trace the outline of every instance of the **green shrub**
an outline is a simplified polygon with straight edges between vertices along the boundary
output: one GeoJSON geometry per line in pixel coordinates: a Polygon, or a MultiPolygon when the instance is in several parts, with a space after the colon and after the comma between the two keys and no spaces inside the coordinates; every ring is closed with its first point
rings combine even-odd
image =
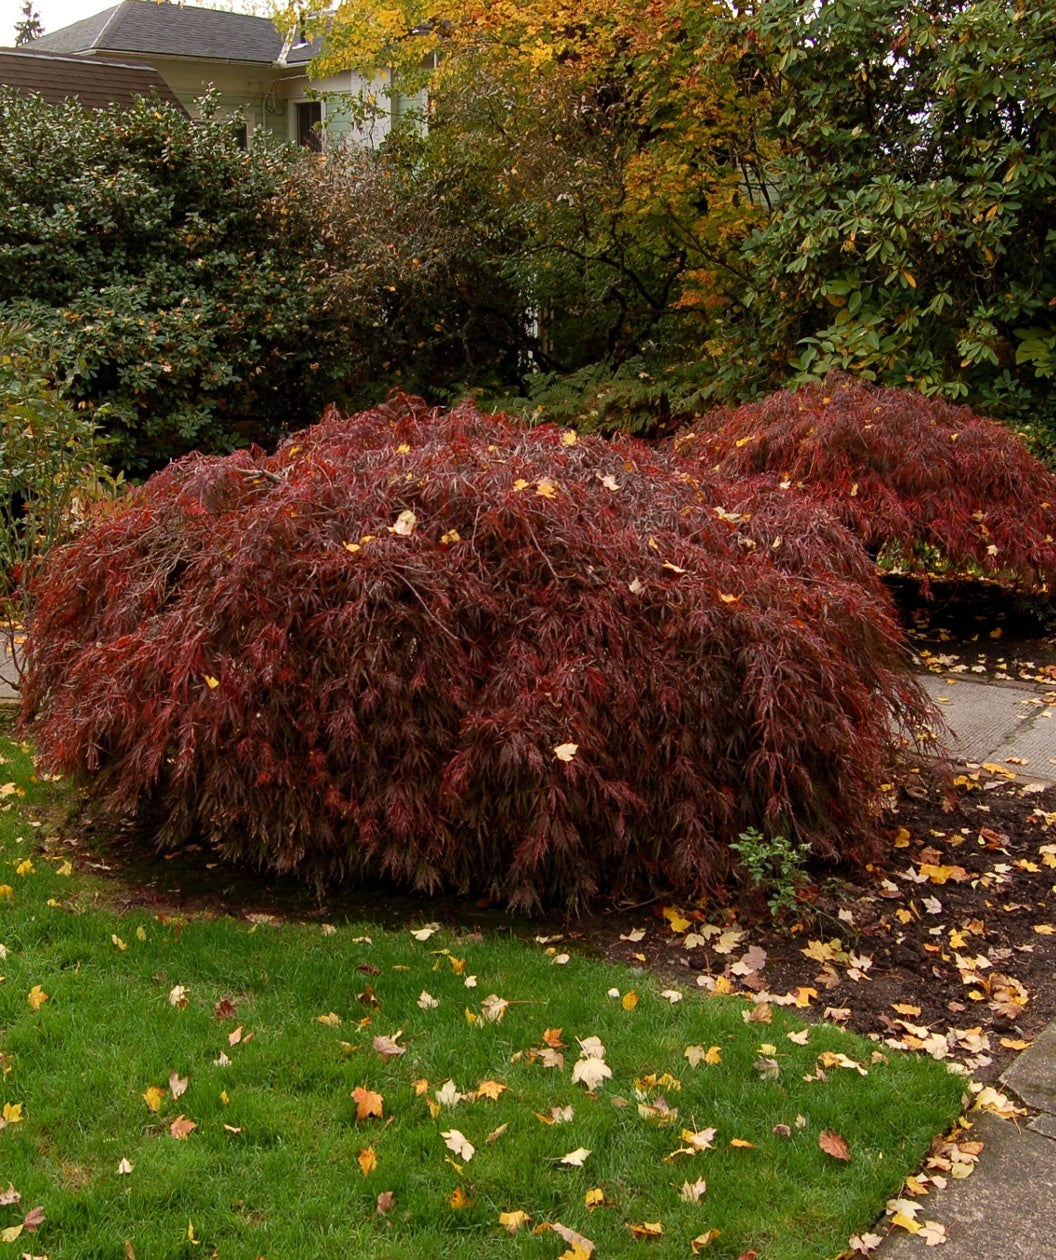
{"type": "Polygon", "coordinates": [[[226,120],[209,117],[197,124],[175,109],[144,100],[127,109],[93,111],[0,90],[0,316],[29,325],[36,350],[64,380],[71,400],[107,405],[105,425],[115,440],[111,458],[122,468],[141,473],[191,449],[223,450],[253,438],[266,440],[315,416],[342,374],[337,346],[314,294],[309,264],[316,245],[309,235],[289,231],[272,200],[290,158],[262,146],[247,153],[236,148],[226,120]]]}
{"type": "Polygon", "coordinates": [[[113,494],[117,487],[104,462],[105,447],[91,412],[72,405],[50,381],[29,347],[30,336],[24,327],[0,324],[0,581],[0,622],[10,635],[25,621],[32,575],[52,546],[70,538],[88,519],[93,505],[113,494]]]}

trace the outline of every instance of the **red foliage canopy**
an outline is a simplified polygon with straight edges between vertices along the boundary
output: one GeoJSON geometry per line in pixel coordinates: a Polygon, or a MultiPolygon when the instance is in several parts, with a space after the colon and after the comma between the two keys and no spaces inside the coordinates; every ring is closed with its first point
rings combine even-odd
{"type": "Polygon", "coordinates": [[[692,475],[678,458],[642,444],[523,427],[464,405],[447,415],[400,397],[348,421],[332,413],[267,456],[255,451],[180,460],[130,495],[124,508],[52,556],[39,589],[22,710],[46,768],[79,774],[106,816],[138,816],[160,847],[203,838],[224,855],[321,880],[385,876],[417,889],[475,889],[519,907],[582,903],[597,893],[666,888],[694,896],[719,886],[734,866],[727,844],[748,826],[786,831],[829,859],[868,844],[878,787],[900,747],[898,732],[920,727],[928,704],[910,675],[888,599],[856,541],[808,503],[692,475]]]}
{"type": "Polygon", "coordinates": [[[1051,587],[1056,570],[1056,478],[1010,430],[969,410],[912,391],[877,387],[835,373],[823,383],[771,394],[760,401],[707,414],[694,428],[673,438],[675,450],[727,478],[765,474],[823,505],[875,552],[886,546],[897,547],[904,562],[919,572],[928,570],[932,548],[957,571],[976,566],[987,574],[1028,588],[1051,587]]]}

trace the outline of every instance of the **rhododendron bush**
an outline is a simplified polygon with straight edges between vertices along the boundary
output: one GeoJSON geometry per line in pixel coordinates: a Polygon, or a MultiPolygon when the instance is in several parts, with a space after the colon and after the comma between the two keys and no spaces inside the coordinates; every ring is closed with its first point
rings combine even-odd
{"type": "Polygon", "coordinates": [[[76,773],[105,818],[135,818],[159,848],[204,840],[223,855],[318,881],[388,878],[410,888],[473,890],[522,908],[660,888],[695,896],[719,887],[735,869],[728,843],[748,826],[785,831],[828,859],[869,850],[877,792],[906,735],[928,719],[928,704],[910,675],[888,599],[859,545],[826,515],[765,487],[729,486],[648,445],[524,427],[465,405],[445,414],[404,397],[347,420],[332,412],[275,452],[184,458],[129,495],[125,508],[53,555],[39,589],[22,714],[47,770],[76,773]]]}
{"type": "Polygon", "coordinates": [[[1050,588],[1056,576],[1056,478],[1007,427],[960,407],[910,391],[874,386],[834,373],[825,382],[773,393],[760,401],[711,413],[673,440],[674,449],[720,475],[731,478],[769,474],[776,484],[819,502],[875,552],[892,547],[901,563],[922,574],[934,561],[960,572],[976,571],[1027,589],[1050,588]]]}

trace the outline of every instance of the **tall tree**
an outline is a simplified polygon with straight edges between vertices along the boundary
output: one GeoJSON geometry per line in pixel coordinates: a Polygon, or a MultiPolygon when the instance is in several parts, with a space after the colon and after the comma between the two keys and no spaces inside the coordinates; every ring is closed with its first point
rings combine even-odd
{"type": "Polygon", "coordinates": [[[334,13],[309,23],[309,33],[326,34],[324,50],[313,69],[319,76],[347,67],[392,66],[396,86],[408,92],[428,86],[429,132],[414,161],[430,165],[469,220],[493,225],[495,276],[522,296],[521,366],[545,374],[566,374],[599,364],[602,372],[628,369],[636,381],[659,352],[692,357],[731,294],[746,282],[735,257],[740,244],[766,212],[766,185],[758,142],[763,80],[751,67],[743,17],[720,0],[679,4],[672,0],[447,0],[438,7],[420,0],[346,0],[334,13]],[[717,301],[682,300],[692,276],[720,292],[717,301]]]}
{"type": "Polygon", "coordinates": [[[22,47],[41,37],[44,33],[44,29],[33,0],[24,0],[21,19],[15,23],[16,40],[15,47],[22,47]]]}
{"type": "Polygon", "coordinates": [[[755,324],[739,356],[765,363],[772,382],[792,371],[809,378],[837,366],[888,384],[907,385],[969,402],[993,414],[1056,423],[1050,379],[1056,374],[1056,36],[1050,0],[854,0],[767,0],[753,25],[775,80],[775,110],[769,124],[780,154],[774,170],[782,194],[764,230],[747,244],[755,324]]]}
{"type": "Polygon", "coordinates": [[[430,88],[430,132],[419,158],[433,164],[467,219],[502,224],[492,265],[538,319],[533,365],[547,373],[632,373],[635,379],[681,371],[686,405],[739,397],[841,367],[874,379],[970,402],[991,414],[1056,424],[1056,234],[1056,30],[1047,0],[740,0],[529,0],[346,0],[314,28],[328,37],[316,70],[392,65],[398,86],[430,88]]]}

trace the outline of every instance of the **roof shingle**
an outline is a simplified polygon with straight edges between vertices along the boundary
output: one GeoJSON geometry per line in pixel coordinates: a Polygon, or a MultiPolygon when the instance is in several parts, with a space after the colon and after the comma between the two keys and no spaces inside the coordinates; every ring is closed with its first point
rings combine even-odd
{"type": "Polygon", "coordinates": [[[29,46],[34,50],[68,53],[113,52],[272,64],[280,55],[283,41],[271,20],[242,14],[143,0],[123,0],[118,4],[92,17],[38,38],[29,46]]]}

